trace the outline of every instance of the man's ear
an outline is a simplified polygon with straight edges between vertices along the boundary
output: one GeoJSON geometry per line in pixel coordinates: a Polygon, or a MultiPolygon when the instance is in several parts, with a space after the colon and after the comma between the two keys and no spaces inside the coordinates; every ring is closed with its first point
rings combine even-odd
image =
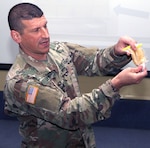
{"type": "Polygon", "coordinates": [[[21,38],[20,33],[14,30],[11,30],[11,36],[12,38],[15,42],[20,43],[21,42],[21,38]]]}

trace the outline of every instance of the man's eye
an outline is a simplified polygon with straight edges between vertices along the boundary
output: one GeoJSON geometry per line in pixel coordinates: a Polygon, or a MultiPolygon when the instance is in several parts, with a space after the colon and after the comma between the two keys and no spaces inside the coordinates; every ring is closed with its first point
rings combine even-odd
{"type": "Polygon", "coordinates": [[[37,28],[32,31],[37,32],[39,31],[39,28],[37,28]]]}

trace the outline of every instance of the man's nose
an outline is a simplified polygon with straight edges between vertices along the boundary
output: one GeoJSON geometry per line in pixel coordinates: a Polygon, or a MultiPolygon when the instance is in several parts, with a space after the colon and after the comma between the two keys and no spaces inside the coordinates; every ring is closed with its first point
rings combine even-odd
{"type": "Polygon", "coordinates": [[[42,28],[42,37],[47,38],[49,37],[49,33],[47,29],[46,28],[42,28]]]}

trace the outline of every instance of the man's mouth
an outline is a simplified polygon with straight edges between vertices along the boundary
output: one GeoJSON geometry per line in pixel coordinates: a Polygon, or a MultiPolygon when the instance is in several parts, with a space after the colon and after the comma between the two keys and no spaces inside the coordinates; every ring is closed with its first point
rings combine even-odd
{"type": "Polygon", "coordinates": [[[45,49],[45,47],[49,47],[49,40],[44,40],[46,41],[41,41],[40,43],[45,49]]]}

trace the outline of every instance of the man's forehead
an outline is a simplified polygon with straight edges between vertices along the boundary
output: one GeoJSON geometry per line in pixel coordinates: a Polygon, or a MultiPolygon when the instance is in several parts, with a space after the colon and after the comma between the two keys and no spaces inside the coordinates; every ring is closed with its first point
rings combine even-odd
{"type": "Polygon", "coordinates": [[[34,18],[30,20],[22,20],[22,22],[26,27],[29,26],[32,28],[32,27],[36,27],[40,26],[38,27],[45,25],[47,22],[46,18],[44,17],[46,16],[42,16],[38,18],[34,18]]]}

